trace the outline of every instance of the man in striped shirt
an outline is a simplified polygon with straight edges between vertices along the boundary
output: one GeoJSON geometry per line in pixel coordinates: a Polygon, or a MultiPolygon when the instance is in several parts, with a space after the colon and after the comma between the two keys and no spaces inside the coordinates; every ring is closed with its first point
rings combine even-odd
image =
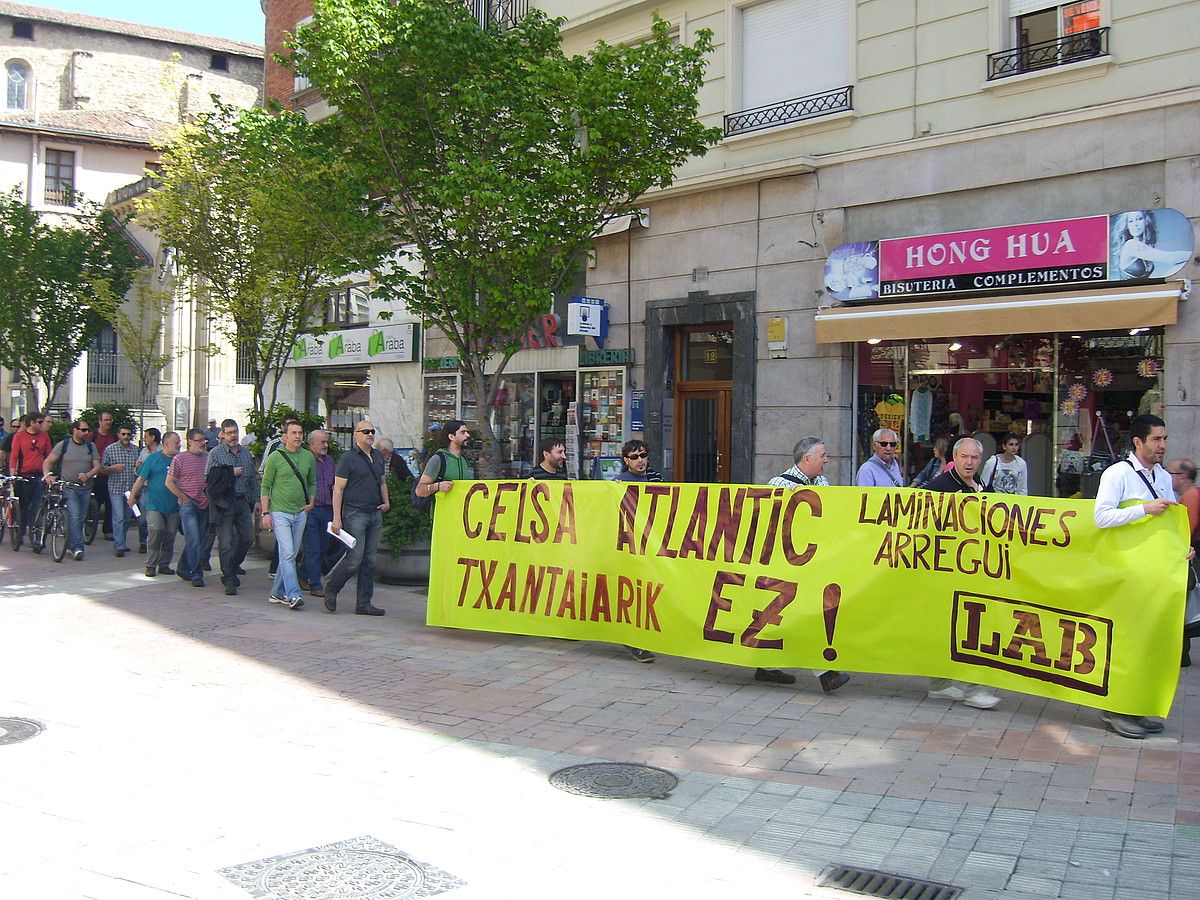
{"type": "Polygon", "coordinates": [[[100,473],[107,476],[107,488],[112,518],[115,556],[123,557],[127,551],[127,530],[131,511],[127,505],[125,495],[131,488],[135,479],[139,450],[132,442],[132,426],[122,425],[117,430],[117,441],[103,450],[100,473]]]}

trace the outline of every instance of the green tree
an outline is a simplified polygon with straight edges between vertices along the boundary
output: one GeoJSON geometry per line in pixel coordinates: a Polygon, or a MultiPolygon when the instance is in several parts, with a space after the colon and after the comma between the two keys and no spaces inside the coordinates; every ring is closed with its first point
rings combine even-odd
{"type": "Polygon", "coordinates": [[[140,261],[112,213],[89,203],[79,205],[73,226],[51,226],[26,204],[16,189],[0,198],[0,364],[15,371],[30,391],[33,409],[50,402],[131,283],[140,261]]]}
{"type": "MultiPolygon", "coordinates": [[[[514,29],[481,28],[460,0],[316,0],[314,19],[294,36],[289,62],[320,89],[339,114],[310,127],[314,135],[335,126],[359,180],[387,199],[365,209],[414,263],[384,272],[379,281],[452,341],[462,361],[461,371],[480,411],[490,408],[509,358],[520,348],[519,335],[551,306],[552,298],[609,217],[632,211],[640,194],[671,183],[674,171],[691,156],[704,154],[721,134],[697,121],[697,95],[712,45],[709,31],[699,31],[691,45],[675,42],[666,23],[656,18],[649,38],[635,46],[596,45],[586,56],[568,57],[561,51],[560,24],[535,9],[514,29]]],[[[481,416],[485,470],[498,473],[500,449],[487,416],[481,416]]]]}
{"type": "Polygon", "coordinates": [[[109,320],[116,334],[122,356],[138,383],[140,400],[137,426],[139,435],[144,431],[145,409],[150,401],[151,387],[157,385],[160,374],[169,362],[181,355],[181,351],[168,350],[163,342],[167,319],[175,301],[171,291],[155,290],[145,281],[137,283],[130,301],[114,309],[109,320]]]}
{"type": "Polygon", "coordinates": [[[362,208],[364,193],[334,147],[317,142],[300,114],[285,111],[241,110],[221,106],[181,131],[164,152],[160,186],[143,199],[139,209],[164,242],[177,250],[182,267],[193,279],[216,329],[232,345],[252,354],[254,365],[254,399],[256,411],[266,412],[276,401],[284,367],[301,333],[321,333],[322,313],[334,280],[363,264],[380,244],[362,208]]]}

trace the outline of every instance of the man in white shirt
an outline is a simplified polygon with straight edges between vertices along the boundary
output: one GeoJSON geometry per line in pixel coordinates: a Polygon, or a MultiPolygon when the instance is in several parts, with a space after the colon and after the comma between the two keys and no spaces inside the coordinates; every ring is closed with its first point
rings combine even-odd
{"type": "Polygon", "coordinates": [[[992,456],[984,465],[980,480],[984,490],[1010,494],[1028,495],[1028,471],[1026,462],[1018,454],[1020,447],[1020,437],[1010,433],[1005,438],[1002,445],[1002,452],[992,456]]]}
{"type": "MultiPolygon", "coordinates": [[[[1154,415],[1143,414],[1132,418],[1130,425],[1130,435],[1134,449],[1126,459],[1110,466],[1102,473],[1094,506],[1094,522],[1100,528],[1127,526],[1147,515],[1160,515],[1175,503],[1171,477],[1161,466],[1166,451],[1167,431],[1164,420],[1154,415]],[[1121,502],[1135,499],[1137,504],[1122,507],[1121,502]]],[[[1161,732],[1165,726],[1159,719],[1104,711],[1102,720],[1115,733],[1131,739],[1142,739],[1148,734],[1161,732]]],[[[1188,560],[1194,556],[1194,549],[1189,548],[1188,560]]]]}

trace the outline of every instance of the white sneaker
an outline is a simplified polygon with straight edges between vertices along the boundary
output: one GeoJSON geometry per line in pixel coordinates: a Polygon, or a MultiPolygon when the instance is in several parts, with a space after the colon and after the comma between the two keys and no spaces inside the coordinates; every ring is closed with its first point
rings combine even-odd
{"type": "Polygon", "coordinates": [[[962,701],[966,696],[962,688],[957,685],[951,685],[947,687],[939,690],[928,690],[927,697],[934,699],[940,699],[952,701],[962,701]]]}
{"type": "Polygon", "coordinates": [[[976,686],[967,693],[962,702],[967,706],[977,709],[985,710],[994,708],[1001,702],[1001,698],[988,692],[984,687],[976,686]]]}
{"type": "Polygon", "coordinates": [[[288,602],[286,598],[280,597],[273,594],[268,597],[268,601],[271,603],[280,604],[286,605],[288,602]]]}

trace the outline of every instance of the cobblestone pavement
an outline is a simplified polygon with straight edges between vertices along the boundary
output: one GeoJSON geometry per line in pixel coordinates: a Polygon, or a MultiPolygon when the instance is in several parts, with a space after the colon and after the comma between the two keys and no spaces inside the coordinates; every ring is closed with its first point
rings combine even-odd
{"type": "Polygon", "coordinates": [[[1094,710],[1012,694],[994,711],[926,699],[922,679],[859,675],[836,695],[824,696],[807,672],[794,688],[756,683],[748,670],[667,657],[641,666],[613,645],[427,629],[421,590],[381,586],[375,601],[389,611],[384,619],[325,613],[315,598],[300,612],[267,603],[265,561],[253,560],[242,596],[233,598],[168,577],[145,579],[137,557],[118,561],[99,543],[81,563],[0,549],[0,714],[44,722],[44,734],[0,749],[0,896],[33,900],[287,897],[380,900],[403,897],[504,898],[611,897],[631,893],[690,898],[844,896],[815,884],[822,869],[836,861],[960,885],[969,897],[1200,897],[1200,669],[1184,670],[1166,733],[1137,743],[1102,731],[1094,710]],[[559,792],[546,779],[560,767],[595,760],[643,762],[672,770],[682,781],[666,800],[601,801],[559,792]]]}

